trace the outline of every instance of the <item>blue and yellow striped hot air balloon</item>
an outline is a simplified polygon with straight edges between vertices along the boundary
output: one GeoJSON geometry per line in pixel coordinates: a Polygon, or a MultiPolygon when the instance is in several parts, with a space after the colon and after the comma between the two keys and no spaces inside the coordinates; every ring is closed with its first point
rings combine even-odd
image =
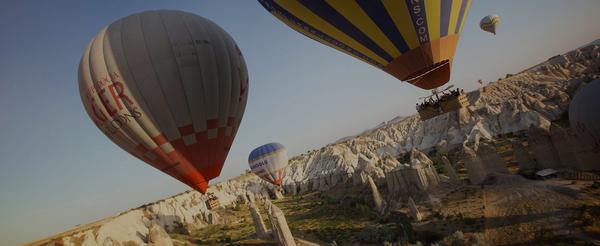
{"type": "Polygon", "coordinates": [[[295,30],[313,39],[375,66],[401,80],[407,81],[416,86],[425,89],[436,88],[448,82],[455,50],[472,0],[305,0],[257,0],[273,15],[295,30]]]}
{"type": "Polygon", "coordinates": [[[288,163],[287,148],[278,143],[268,143],[253,150],[250,154],[248,160],[251,171],[264,180],[277,186],[280,186],[285,174],[284,169],[288,163]]]}

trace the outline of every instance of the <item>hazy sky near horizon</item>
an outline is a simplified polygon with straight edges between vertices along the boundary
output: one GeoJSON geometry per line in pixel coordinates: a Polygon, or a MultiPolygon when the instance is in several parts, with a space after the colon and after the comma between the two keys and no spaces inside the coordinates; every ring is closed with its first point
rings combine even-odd
{"type": "MultiPolygon", "coordinates": [[[[0,245],[12,245],[32,241],[153,201],[187,190],[186,186],[129,155],[111,142],[95,127],[83,110],[77,86],[77,66],[84,47],[99,30],[117,19],[140,11],[152,9],[174,9],[188,11],[211,19],[231,34],[244,54],[250,75],[249,97],[245,115],[219,181],[234,176],[247,169],[247,154],[256,146],[273,141],[282,142],[294,155],[325,145],[345,136],[353,135],[399,115],[413,115],[416,99],[429,93],[404,83],[369,65],[298,34],[274,18],[255,1],[141,1],[37,1],[16,0],[2,2],[0,6],[0,173],[0,245]]],[[[473,1],[456,54],[451,83],[470,91],[477,87],[477,78],[490,81],[518,71],[599,38],[600,0],[505,0],[501,1],[473,1]],[[479,30],[479,18],[492,13],[502,16],[497,37],[479,30]]]]}

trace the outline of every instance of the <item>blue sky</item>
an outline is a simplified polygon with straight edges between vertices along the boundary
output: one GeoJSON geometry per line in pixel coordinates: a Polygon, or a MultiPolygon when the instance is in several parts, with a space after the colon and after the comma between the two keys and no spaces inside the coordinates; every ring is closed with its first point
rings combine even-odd
{"type": "MultiPolygon", "coordinates": [[[[311,40],[291,30],[269,14],[255,1],[47,1],[20,1],[2,1],[0,8],[0,157],[0,245],[11,245],[31,241],[171,195],[189,188],[122,151],[97,130],[85,113],[80,101],[77,85],[77,66],[84,47],[101,28],[121,17],[147,9],[176,9],[195,13],[213,20],[231,34],[244,54],[250,75],[250,89],[246,114],[223,171],[220,180],[236,175],[247,169],[246,156],[256,146],[273,141],[281,142],[289,148],[292,155],[325,145],[342,137],[355,134],[396,116],[413,114],[415,99],[428,93],[398,81],[380,70],[311,40]]],[[[501,1],[475,1],[463,30],[455,61],[451,83],[468,90],[476,88],[477,78],[489,81],[520,70],[600,37],[599,1],[595,0],[505,0],[501,1]],[[491,12],[502,17],[499,31],[496,37],[478,30],[478,20],[491,12]]]]}

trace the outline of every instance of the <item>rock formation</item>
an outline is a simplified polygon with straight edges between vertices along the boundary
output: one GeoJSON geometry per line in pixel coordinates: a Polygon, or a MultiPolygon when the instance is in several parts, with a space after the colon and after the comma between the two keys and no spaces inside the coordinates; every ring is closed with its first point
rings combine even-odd
{"type": "Polygon", "coordinates": [[[451,182],[460,182],[460,180],[457,174],[456,173],[454,168],[447,157],[446,156],[442,156],[442,160],[444,164],[444,167],[448,176],[449,177],[451,182]]]}
{"type": "Polygon", "coordinates": [[[415,149],[413,149],[410,156],[411,157],[410,164],[404,164],[398,165],[398,167],[387,174],[386,181],[389,193],[396,197],[414,195],[420,192],[436,186],[439,184],[440,179],[431,160],[423,153],[415,149]]]}
{"type": "Polygon", "coordinates": [[[436,144],[435,148],[437,152],[443,155],[446,155],[448,153],[449,149],[448,143],[446,139],[442,139],[436,144]]]}
{"type": "Polygon", "coordinates": [[[277,187],[273,187],[269,189],[271,194],[274,195],[271,197],[275,200],[278,200],[283,198],[284,197],[280,190],[281,189],[277,187]]]}
{"type": "Polygon", "coordinates": [[[477,155],[474,150],[465,145],[463,148],[463,160],[465,164],[470,182],[473,184],[481,184],[485,179],[487,175],[487,172],[481,160],[477,155]]]}
{"type": "Polygon", "coordinates": [[[298,188],[296,184],[296,182],[291,182],[287,184],[282,186],[285,193],[293,196],[297,194],[298,192],[298,188]]]}
{"type": "Polygon", "coordinates": [[[254,203],[256,202],[255,193],[248,191],[245,194],[245,195],[249,203],[254,203]]]}
{"type": "Polygon", "coordinates": [[[212,225],[216,224],[220,224],[221,222],[220,217],[217,212],[211,211],[207,211],[202,215],[205,215],[206,220],[208,224],[212,225]]]}
{"type": "Polygon", "coordinates": [[[521,142],[513,142],[512,145],[513,153],[519,167],[519,172],[525,174],[532,174],[535,170],[535,163],[528,152],[523,146],[521,142]]]}
{"type": "Polygon", "coordinates": [[[555,169],[560,167],[560,162],[556,150],[553,145],[548,130],[538,127],[532,125],[528,130],[528,142],[529,146],[533,153],[536,163],[536,169],[542,169],[551,168],[555,169]]]}
{"type": "Polygon", "coordinates": [[[507,174],[508,170],[505,163],[500,156],[493,145],[486,143],[480,143],[477,150],[477,154],[482,161],[483,165],[486,170],[486,173],[496,172],[497,173],[503,173],[507,174]]]}
{"type": "Polygon", "coordinates": [[[398,164],[388,166],[389,162],[380,162],[383,156],[389,155],[394,156],[409,152],[412,148],[423,149],[437,148],[442,151],[461,146],[463,142],[477,143],[477,139],[492,139],[497,135],[527,130],[530,125],[548,129],[551,121],[559,119],[568,107],[570,89],[582,83],[581,77],[599,74],[600,56],[600,45],[591,45],[559,56],[560,58],[545,62],[514,75],[485,86],[485,91],[481,89],[467,93],[467,97],[471,106],[456,113],[445,114],[423,122],[417,116],[399,117],[355,136],[345,138],[319,149],[309,151],[304,154],[291,158],[284,182],[284,187],[292,183],[297,187],[296,191],[302,193],[314,190],[326,190],[339,183],[352,183],[356,185],[366,185],[363,172],[369,173],[376,182],[387,175],[385,169],[396,168],[398,164]]]}
{"type": "Polygon", "coordinates": [[[550,134],[553,146],[560,161],[561,166],[565,168],[574,169],[583,171],[592,170],[600,170],[600,146],[589,140],[586,135],[576,134],[574,129],[561,127],[553,123],[550,128],[550,134]]]}
{"type": "Polygon", "coordinates": [[[408,200],[408,205],[411,215],[412,218],[416,221],[421,221],[422,219],[422,215],[418,210],[416,205],[412,197],[409,197],[408,200]]]}
{"type": "Polygon", "coordinates": [[[574,134],[568,132],[568,130],[561,127],[556,124],[552,124],[550,128],[550,132],[551,140],[562,167],[578,169],[580,168],[579,160],[577,158],[578,153],[577,152],[580,147],[574,134]]]}
{"type": "Polygon", "coordinates": [[[148,246],[173,246],[173,243],[168,233],[159,224],[153,223],[152,224],[149,229],[148,238],[148,246]]]}
{"type": "Polygon", "coordinates": [[[272,234],[279,244],[283,246],[295,246],[296,244],[293,236],[288,226],[287,221],[283,212],[275,205],[271,204],[268,211],[269,219],[271,223],[272,227],[272,234]]]}
{"type": "Polygon", "coordinates": [[[255,205],[254,203],[249,203],[249,208],[255,229],[257,237],[263,239],[269,238],[269,235],[261,215],[258,209],[255,205]]]}
{"type": "MultiPolygon", "coordinates": [[[[72,245],[74,240],[84,245],[117,245],[129,242],[139,245],[145,245],[151,233],[152,225],[156,224],[168,232],[186,233],[190,230],[202,228],[210,224],[222,223],[217,212],[207,209],[204,200],[208,197],[195,191],[189,191],[121,213],[119,215],[86,225],[81,226],[65,236],[51,237],[46,240],[42,240],[39,245],[54,242],[59,242],[65,245],[72,245]]],[[[251,194],[252,200],[257,196],[261,197],[260,193],[268,188],[255,174],[247,174],[210,186],[207,192],[213,192],[219,199],[221,205],[226,206],[239,202],[240,194],[251,194]]]]}
{"type": "Polygon", "coordinates": [[[385,202],[382,198],[381,194],[380,194],[376,185],[372,178],[368,175],[368,180],[369,186],[371,190],[372,196],[375,206],[377,213],[382,214],[385,212],[385,202]]]}
{"type": "Polygon", "coordinates": [[[248,196],[247,198],[246,194],[239,194],[238,197],[238,203],[242,204],[246,204],[250,201],[248,201],[248,196]]]}

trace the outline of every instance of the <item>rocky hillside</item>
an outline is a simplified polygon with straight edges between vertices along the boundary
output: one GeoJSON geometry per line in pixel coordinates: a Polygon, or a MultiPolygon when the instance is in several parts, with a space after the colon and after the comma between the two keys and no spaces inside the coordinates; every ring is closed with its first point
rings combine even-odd
{"type": "MultiPolygon", "coordinates": [[[[168,235],[164,231],[185,233],[185,231],[204,227],[209,224],[223,223],[218,213],[208,209],[205,203],[207,197],[195,191],[189,191],[152,203],[143,205],[109,218],[82,226],[46,239],[31,243],[30,245],[143,245],[168,245],[172,243],[168,235]],[[164,228],[162,233],[153,233],[153,228],[164,228]]],[[[241,199],[254,199],[268,196],[265,184],[259,178],[252,174],[245,174],[224,182],[210,186],[207,192],[213,192],[219,199],[221,206],[227,206],[241,199]]]]}
{"type": "MultiPolygon", "coordinates": [[[[380,181],[391,171],[407,164],[398,162],[397,157],[414,149],[427,150],[432,148],[447,149],[480,138],[492,138],[497,135],[526,130],[531,125],[548,129],[550,122],[560,119],[568,108],[570,97],[580,84],[600,74],[600,45],[592,44],[552,58],[545,62],[514,75],[507,75],[505,79],[492,82],[480,89],[468,93],[469,107],[422,122],[418,115],[395,118],[359,135],[343,139],[319,149],[291,158],[284,182],[284,190],[290,194],[302,193],[314,190],[326,190],[340,183],[351,185],[364,185],[367,181],[367,174],[380,181]]],[[[197,228],[221,222],[217,213],[207,209],[204,203],[206,197],[194,191],[190,191],[127,211],[113,217],[89,224],[31,244],[39,245],[169,245],[170,239],[160,228],[173,232],[197,228]]],[[[223,207],[240,200],[253,199],[268,196],[268,186],[252,174],[246,174],[211,186],[208,192],[214,192],[223,207]]]]}
{"type": "Polygon", "coordinates": [[[551,121],[559,120],[568,108],[570,97],[580,84],[600,75],[600,45],[594,43],[564,54],[553,57],[549,60],[515,75],[507,74],[506,78],[491,82],[483,88],[468,93],[468,98],[471,106],[465,109],[439,116],[423,122],[415,115],[383,124],[378,128],[359,135],[292,158],[284,182],[285,188],[288,193],[304,192],[308,190],[327,189],[341,181],[352,179],[356,182],[360,175],[353,175],[362,172],[374,173],[377,177],[396,166],[387,156],[396,156],[416,148],[424,151],[434,147],[449,148],[459,145],[466,141],[473,141],[477,138],[492,138],[497,135],[527,130],[530,125],[548,129],[551,121]]]}

